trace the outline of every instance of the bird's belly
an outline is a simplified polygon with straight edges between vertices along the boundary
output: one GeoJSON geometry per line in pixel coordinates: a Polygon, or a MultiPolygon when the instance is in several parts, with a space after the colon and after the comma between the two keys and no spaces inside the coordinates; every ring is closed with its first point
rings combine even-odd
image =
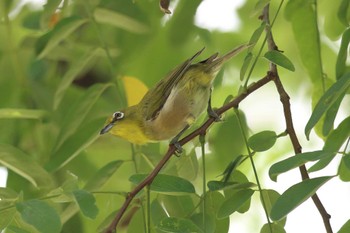
{"type": "Polygon", "coordinates": [[[188,125],[191,125],[202,112],[203,112],[207,105],[210,93],[210,88],[201,88],[201,87],[196,90],[192,89],[190,91],[187,89],[178,90],[174,89],[169,96],[166,102],[156,118],[148,123],[148,128],[150,132],[150,136],[154,140],[165,140],[174,137],[183,129],[188,125]]]}

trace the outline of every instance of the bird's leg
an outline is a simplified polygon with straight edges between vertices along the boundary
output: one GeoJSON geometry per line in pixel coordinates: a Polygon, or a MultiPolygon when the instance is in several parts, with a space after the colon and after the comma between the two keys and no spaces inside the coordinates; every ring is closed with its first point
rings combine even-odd
{"type": "Polygon", "coordinates": [[[189,128],[189,125],[188,125],[178,133],[170,142],[170,144],[175,146],[176,150],[176,155],[178,155],[182,153],[183,151],[182,147],[179,142],[178,142],[183,133],[189,128]]]}
{"type": "Polygon", "coordinates": [[[207,112],[209,116],[210,117],[214,118],[216,122],[217,122],[221,121],[221,117],[213,110],[211,103],[211,98],[212,88],[210,88],[210,93],[208,103],[207,112]]]}

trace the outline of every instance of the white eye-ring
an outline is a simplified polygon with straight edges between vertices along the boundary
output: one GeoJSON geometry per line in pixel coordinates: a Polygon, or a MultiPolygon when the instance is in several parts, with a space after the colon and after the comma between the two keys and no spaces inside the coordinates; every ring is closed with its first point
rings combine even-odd
{"type": "Polygon", "coordinates": [[[118,111],[114,113],[113,114],[113,119],[115,120],[119,120],[124,118],[124,113],[119,111],[118,111]]]}

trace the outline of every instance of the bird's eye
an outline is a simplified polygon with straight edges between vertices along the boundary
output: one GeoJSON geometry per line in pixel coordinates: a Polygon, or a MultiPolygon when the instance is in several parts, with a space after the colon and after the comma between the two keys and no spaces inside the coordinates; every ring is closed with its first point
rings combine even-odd
{"type": "Polygon", "coordinates": [[[124,118],[124,113],[122,112],[118,112],[120,111],[113,113],[113,119],[115,120],[119,120],[123,118],[124,118]]]}

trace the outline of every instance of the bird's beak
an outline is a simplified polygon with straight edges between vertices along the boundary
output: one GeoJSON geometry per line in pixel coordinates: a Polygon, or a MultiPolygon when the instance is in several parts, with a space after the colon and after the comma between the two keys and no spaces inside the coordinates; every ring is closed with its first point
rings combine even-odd
{"type": "Polygon", "coordinates": [[[101,135],[106,133],[110,131],[110,130],[114,125],[114,123],[110,123],[106,125],[100,132],[101,135]]]}

